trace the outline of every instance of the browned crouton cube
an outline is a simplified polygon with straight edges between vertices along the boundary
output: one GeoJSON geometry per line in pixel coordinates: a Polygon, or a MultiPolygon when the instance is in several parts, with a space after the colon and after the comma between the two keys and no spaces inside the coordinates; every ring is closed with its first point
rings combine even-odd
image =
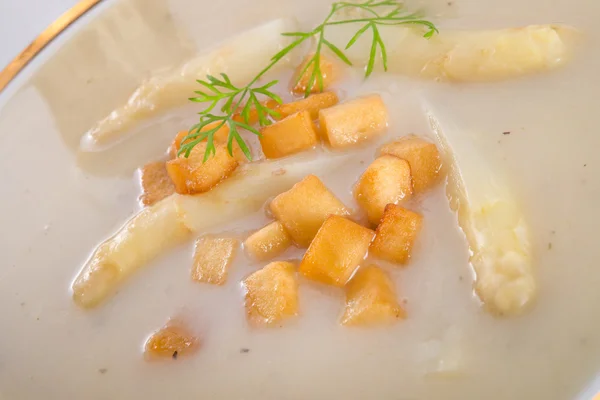
{"type": "Polygon", "coordinates": [[[297,315],[299,302],[298,297],[298,283],[294,264],[289,262],[273,262],[246,278],[243,283],[246,291],[245,300],[245,304],[248,320],[253,325],[273,325],[281,322],[285,319],[297,315]]]}
{"type": "MultiPolygon", "coordinates": [[[[169,148],[169,154],[172,159],[176,158],[185,137],[189,135],[190,131],[183,130],[185,131],[181,131],[176,135],[169,148]]],[[[228,138],[229,132],[229,128],[227,125],[223,125],[214,135],[214,141],[221,144],[226,143],[228,138]]],[[[204,132],[213,128],[217,126],[218,123],[212,123],[203,128],[202,131],[204,132]]]]}
{"type": "Polygon", "coordinates": [[[333,215],[329,217],[322,226],[306,252],[300,264],[299,271],[308,279],[335,286],[344,286],[367,254],[368,250],[375,233],[371,230],[345,218],[333,215]]]}
{"type": "Polygon", "coordinates": [[[305,94],[307,91],[307,87],[310,85],[309,93],[316,93],[324,91],[342,77],[342,70],[340,64],[321,55],[319,64],[322,77],[322,88],[319,79],[314,79],[311,85],[311,77],[313,73],[315,65],[314,63],[305,70],[306,66],[313,58],[313,54],[311,54],[298,66],[291,80],[290,85],[292,92],[298,94],[305,94]]]}
{"type": "Polygon", "coordinates": [[[193,148],[188,158],[186,158],[182,155],[172,160],[168,161],[166,165],[168,173],[175,186],[176,192],[182,194],[194,194],[206,192],[231,175],[238,166],[238,161],[233,157],[228,154],[226,145],[215,143],[216,152],[204,163],[204,156],[207,145],[207,142],[201,142],[193,148]]]}
{"type": "Polygon", "coordinates": [[[270,208],[275,218],[281,222],[296,244],[305,247],[309,245],[325,220],[331,215],[348,215],[349,211],[334,194],[329,191],[319,178],[313,175],[309,175],[290,189],[276,197],[270,204],[270,208]]]}
{"type": "Polygon", "coordinates": [[[388,125],[388,113],[384,103],[379,95],[371,95],[362,97],[328,108],[319,111],[319,118],[321,130],[328,140],[332,148],[341,148],[354,145],[374,137],[384,132],[388,125]]]}
{"type": "Polygon", "coordinates": [[[171,159],[172,159],[176,158],[181,147],[182,142],[185,137],[190,134],[190,132],[185,130],[181,131],[176,135],[168,149],[168,153],[171,159]]]}
{"type": "MultiPolygon", "coordinates": [[[[322,109],[330,107],[338,103],[339,101],[338,96],[333,92],[323,92],[314,94],[306,98],[284,104],[280,104],[276,101],[270,99],[261,103],[262,105],[271,109],[278,113],[278,116],[271,115],[270,117],[277,120],[280,120],[302,111],[309,111],[312,120],[316,120],[318,117],[318,112],[322,109]]],[[[251,125],[259,122],[258,114],[255,108],[252,108],[249,117],[249,122],[251,125]]],[[[234,116],[234,120],[241,122],[245,122],[241,115],[242,106],[234,116]]]]}
{"type": "Polygon", "coordinates": [[[384,155],[378,158],[368,167],[359,180],[356,186],[354,194],[358,203],[367,213],[369,221],[375,225],[379,224],[385,208],[386,204],[396,204],[408,198],[412,195],[412,185],[410,168],[408,162],[393,156],[384,155]]]}
{"type": "Polygon", "coordinates": [[[386,273],[375,265],[365,267],[361,267],[350,281],[345,287],[346,295],[346,307],[341,323],[348,326],[368,326],[389,324],[405,318],[405,312],[398,303],[393,283],[386,273]]]}
{"type": "MultiPolygon", "coordinates": [[[[249,114],[249,121],[247,122],[249,125],[253,125],[259,122],[259,116],[257,111],[255,107],[252,107],[249,114]]],[[[279,104],[276,100],[269,99],[260,103],[264,107],[277,111],[279,104]]],[[[237,110],[236,114],[232,117],[236,121],[246,123],[242,115],[242,112],[244,107],[240,106],[237,110]]]]}
{"type": "MultiPolygon", "coordinates": [[[[171,159],[177,158],[177,155],[181,147],[184,138],[191,133],[188,131],[182,131],[177,134],[168,150],[171,159]]],[[[229,128],[227,125],[223,125],[220,129],[215,132],[213,137],[214,143],[218,144],[227,145],[229,136],[229,128]]],[[[235,140],[234,139],[232,147],[233,157],[240,163],[244,163],[248,161],[246,156],[235,140]]],[[[204,132],[213,128],[220,123],[211,123],[201,130],[204,132]]]]}
{"type": "Polygon", "coordinates": [[[317,134],[309,112],[305,110],[290,116],[282,120],[271,125],[266,126],[261,129],[260,143],[265,156],[270,159],[283,157],[309,149],[315,146],[318,140],[317,134]]]}
{"type": "Polygon", "coordinates": [[[140,170],[142,193],[139,198],[144,206],[150,206],[169,196],[175,192],[175,188],[167,172],[165,162],[154,162],[146,165],[142,168],[140,170]]]}
{"type": "Polygon", "coordinates": [[[194,260],[191,276],[194,281],[218,285],[225,285],[227,278],[229,269],[237,251],[239,243],[236,239],[230,238],[221,238],[205,236],[197,240],[195,247],[194,260]]]}
{"type": "Polygon", "coordinates": [[[281,119],[301,111],[309,111],[311,120],[317,120],[320,110],[334,106],[339,102],[338,96],[333,92],[326,92],[314,94],[304,99],[289,103],[280,105],[275,110],[280,114],[281,119]]]}
{"type": "Polygon", "coordinates": [[[273,258],[285,251],[286,249],[292,245],[292,240],[280,221],[275,221],[259,230],[246,239],[244,245],[249,254],[255,259],[263,261],[273,258]]]}
{"type": "Polygon", "coordinates": [[[441,157],[436,145],[420,138],[414,136],[410,136],[388,144],[381,149],[381,153],[395,156],[407,161],[410,165],[415,193],[421,193],[435,185],[440,180],[442,165],[441,157]]]}
{"type": "Polygon", "coordinates": [[[392,203],[386,206],[381,222],[377,228],[376,232],[376,236],[371,246],[370,251],[376,256],[384,260],[396,263],[405,264],[410,260],[411,252],[417,236],[422,226],[422,216],[392,203]]]}
{"type": "Polygon", "coordinates": [[[200,339],[194,335],[190,329],[181,322],[172,321],[151,336],[146,342],[144,351],[146,358],[150,360],[159,358],[176,359],[180,357],[187,356],[196,353],[200,347],[200,339]]]}

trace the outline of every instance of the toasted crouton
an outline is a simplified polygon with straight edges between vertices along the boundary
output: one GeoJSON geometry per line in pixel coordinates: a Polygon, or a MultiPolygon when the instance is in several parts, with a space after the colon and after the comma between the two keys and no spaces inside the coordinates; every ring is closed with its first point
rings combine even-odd
{"type": "Polygon", "coordinates": [[[375,239],[371,245],[370,250],[374,255],[384,260],[405,265],[410,259],[413,246],[422,225],[422,216],[418,214],[393,204],[388,204],[385,209],[381,222],[377,228],[375,239]]]}
{"type": "MultiPolygon", "coordinates": [[[[169,155],[171,159],[177,158],[181,145],[188,142],[183,143],[186,136],[190,135],[190,131],[180,131],[175,137],[168,150],[169,155]]],[[[213,140],[216,144],[227,145],[229,137],[229,126],[224,125],[214,133],[213,140]]],[[[248,161],[247,157],[237,143],[235,140],[232,144],[232,149],[233,157],[240,163],[244,163],[248,161]]],[[[215,127],[219,123],[212,123],[203,128],[202,133],[215,127]]]]}
{"type": "Polygon", "coordinates": [[[383,101],[379,95],[369,95],[336,105],[319,111],[319,120],[322,133],[324,134],[332,148],[341,148],[351,146],[372,138],[384,132],[388,125],[388,112],[383,101]]]}
{"type": "Polygon", "coordinates": [[[318,78],[311,81],[311,77],[313,73],[315,64],[310,65],[306,70],[307,65],[313,57],[312,53],[298,66],[291,80],[290,84],[292,92],[298,94],[305,94],[309,85],[310,85],[309,93],[318,93],[326,90],[341,77],[342,73],[340,64],[322,55],[320,57],[320,62],[319,62],[322,79],[322,87],[318,78]]]}
{"type": "MultiPolygon", "coordinates": [[[[190,131],[184,130],[178,133],[173,140],[170,146],[168,151],[169,155],[172,159],[176,158],[184,140],[186,136],[190,135],[190,131]]],[[[215,142],[222,143],[227,143],[227,139],[229,134],[229,128],[227,125],[223,125],[220,129],[215,132],[214,137],[215,142]]],[[[217,126],[218,123],[212,123],[203,128],[202,131],[204,132],[213,128],[217,126]]]]}
{"type": "Polygon", "coordinates": [[[270,208],[275,218],[279,220],[296,243],[303,247],[307,247],[315,236],[320,227],[330,215],[348,215],[349,211],[334,194],[329,191],[319,178],[313,175],[309,175],[295,185],[290,190],[279,195],[270,203],[270,208]]]}
{"type": "Polygon", "coordinates": [[[408,161],[411,171],[414,189],[415,193],[422,193],[439,182],[441,174],[442,166],[441,156],[435,144],[414,136],[410,136],[388,144],[382,147],[381,154],[389,154],[408,161]]]}
{"type": "Polygon", "coordinates": [[[147,359],[176,359],[180,357],[191,355],[197,352],[200,347],[200,341],[185,324],[180,321],[171,321],[158,331],[153,334],[146,342],[144,352],[147,359]]]}
{"type": "Polygon", "coordinates": [[[229,269],[237,251],[239,244],[237,240],[232,238],[221,238],[205,236],[197,240],[195,247],[194,260],[191,276],[194,281],[218,285],[225,285],[227,278],[229,269]]]}
{"type": "Polygon", "coordinates": [[[393,283],[386,273],[378,267],[374,265],[361,267],[350,281],[345,287],[346,295],[346,307],[341,323],[348,326],[367,326],[389,324],[397,321],[405,317],[405,313],[397,301],[393,283]]]}
{"type": "Polygon", "coordinates": [[[367,253],[374,236],[374,232],[343,217],[333,215],[328,218],[318,232],[302,259],[299,270],[308,279],[331,285],[340,287],[345,285],[367,253]]]}
{"type": "Polygon", "coordinates": [[[253,325],[273,325],[281,322],[285,319],[297,315],[299,302],[298,297],[298,285],[294,263],[287,262],[273,262],[246,278],[243,283],[246,291],[245,300],[245,304],[248,320],[253,325]]]}
{"type": "Polygon", "coordinates": [[[220,144],[215,144],[215,154],[204,162],[204,157],[207,146],[207,142],[203,142],[196,145],[192,150],[188,158],[182,155],[174,159],[167,162],[166,166],[169,176],[174,183],[176,192],[180,194],[194,194],[206,192],[231,175],[238,166],[238,161],[233,157],[228,154],[226,145],[220,144]]]}
{"type": "Polygon", "coordinates": [[[292,239],[280,221],[275,221],[259,230],[246,239],[244,246],[248,253],[255,259],[262,261],[272,259],[283,252],[292,245],[292,239]]]}
{"type": "Polygon", "coordinates": [[[280,158],[312,148],[317,144],[318,140],[314,125],[311,119],[309,111],[304,110],[272,124],[264,127],[261,130],[260,142],[265,156],[270,159],[280,158]]]}
{"type": "Polygon", "coordinates": [[[333,92],[325,92],[314,94],[306,98],[296,101],[280,105],[275,110],[280,114],[279,118],[281,119],[301,111],[309,111],[311,120],[316,120],[320,110],[334,106],[339,102],[338,96],[333,92]]]}
{"type": "MultiPolygon", "coordinates": [[[[248,115],[249,119],[247,122],[249,125],[253,125],[259,122],[259,115],[257,109],[254,107],[252,107],[248,115]]],[[[276,111],[280,105],[276,100],[269,99],[260,103],[262,106],[276,111]]],[[[242,115],[242,112],[245,106],[240,106],[237,110],[236,114],[233,117],[234,121],[241,122],[247,123],[242,115]]],[[[266,114],[265,117],[269,117],[266,114]]]]}
{"type": "Polygon", "coordinates": [[[411,197],[413,191],[410,168],[408,162],[393,156],[385,155],[378,158],[368,167],[359,180],[354,191],[354,195],[358,203],[367,213],[369,221],[375,225],[379,224],[385,208],[386,204],[397,204],[402,201],[411,197]]]}

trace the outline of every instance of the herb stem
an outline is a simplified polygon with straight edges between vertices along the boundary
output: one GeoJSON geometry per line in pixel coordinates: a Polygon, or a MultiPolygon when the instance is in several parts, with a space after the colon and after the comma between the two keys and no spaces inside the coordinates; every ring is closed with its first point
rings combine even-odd
{"type": "Polygon", "coordinates": [[[256,75],[256,77],[252,79],[248,85],[246,85],[244,93],[245,94],[247,93],[248,89],[267,73],[274,65],[278,63],[279,60],[272,60],[263,70],[256,75]]]}
{"type": "MultiPolygon", "coordinates": [[[[387,23],[392,25],[395,24],[400,24],[407,21],[413,21],[421,24],[424,20],[417,20],[413,19],[417,16],[410,16],[408,17],[404,17],[382,18],[360,18],[348,20],[336,21],[329,22],[326,24],[327,26],[342,25],[352,23],[368,22],[372,22],[380,24],[387,23]]],[[[428,21],[424,21],[430,24],[432,23],[428,21]]]]}

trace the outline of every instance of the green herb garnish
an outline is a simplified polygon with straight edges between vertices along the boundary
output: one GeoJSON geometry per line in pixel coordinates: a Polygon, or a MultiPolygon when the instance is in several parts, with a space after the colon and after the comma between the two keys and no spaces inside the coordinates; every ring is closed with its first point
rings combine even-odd
{"type": "Polygon", "coordinates": [[[321,56],[324,48],[328,48],[338,58],[348,65],[353,65],[342,50],[326,39],[325,32],[328,26],[356,23],[362,25],[346,45],[345,50],[353,46],[364,33],[370,30],[372,37],[369,59],[366,68],[365,77],[369,77],[373,72],[378,53],[381,57],[384,70],[387,71],[387,51],[379,31],[380,26],[413,24],[425,26],[427,30],[423,37],[429,38],[438,32],[434,24],[429,21],[421,19],[419,15],[404,12],[402,3],[396,0],[370,0],[356,3],[340,1],[332,4],[330,12],[323,22],[311,31],[305,32],[290,32],[282,35],[295,38],[292,42],[272,57],[270,63],[253,79],[246,86],[236,87],[225,73],[221,77],[207,76],[207,80],[197,80],[203,88],[195,92],[198,96],[189,99],[194,102],[208,103],[207,107],[200,112],[200,121],[191,128],[188,135],[184,138],[178,154],[188,157],[195,146],[206,139],[207,145],[204,157],[204,162],[215,154],[214,135],[219,129],[227,125],[229,129],[228,144],[228,153],[233,155],[233,141],[238,144],[248,159],[252,159],[249,149],[240,134],[239,129],[243,129],[260,136],[260,131],[250,125],[251,113],[256,113],[260,127],[272,124],[270,116],[278,117],[277,112],[260,102],[259,98],[269,97],[281,105],[282,99],[269,89],[279,82],[275,80],[263,85],[256,84],[270,69],[293,50],[308,40],[315,38],[316,44],[314,52],[299,75],[299,80],[312,66],[312,72],[308,81],[305,97],[309,95],[312,87],[317,83],[323,91],[323,75],[320,69],[321,56]],[[349,8],[364,10],[365,17],[332,20],[340,11],[349,8]],[[220,102],[224,102],[220,109],[220,114],[212,113],[220,102]],[[240,118],[234,118],[238,112],[240,118]],[[211,128],[203,131],[210,124],[211,128]]]}

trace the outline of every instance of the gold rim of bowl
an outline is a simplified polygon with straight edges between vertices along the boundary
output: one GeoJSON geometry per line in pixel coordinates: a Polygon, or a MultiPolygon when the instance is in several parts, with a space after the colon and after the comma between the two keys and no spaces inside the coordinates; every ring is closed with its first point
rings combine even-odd
{"type": "Polygon", "coordinates": [[[68,27],[100,3],[103,0],[82,0],[62,15],[50,25],[3,69],[0,73],[0,94],[7,86],[31,61],[31,60],[68,27]]]}

